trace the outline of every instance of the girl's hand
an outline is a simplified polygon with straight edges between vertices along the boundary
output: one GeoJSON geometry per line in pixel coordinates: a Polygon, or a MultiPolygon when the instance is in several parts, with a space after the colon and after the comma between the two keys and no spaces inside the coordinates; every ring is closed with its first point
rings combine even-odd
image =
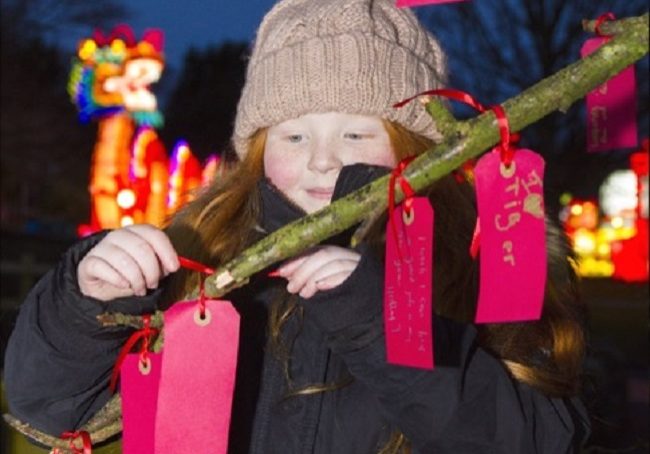
{"type": "Polygon", "coordinates": [[[116,298],[135,295],[144,296],[148,289],[157,288],[159,281],[170,273],[179,269],[178,256],[166,234],[152,225],[138,224],[115,230],[107,234],[80,262],[77,269],[77,281],[82,294],[104,301],[108,301],[116,298]]]}
{"type": "Polygon", "coordinates": [[[303,298],[307,299],[313,296],[316,292],[331,289],[339,285],[348,278],[356,268],[360,260],[360,255],[352,250],[335,246],[318,247],[314,252],[286,263],[277,270],[277,275],[288,279],[287,290],[291,293],[297,293],[303,298]]]}

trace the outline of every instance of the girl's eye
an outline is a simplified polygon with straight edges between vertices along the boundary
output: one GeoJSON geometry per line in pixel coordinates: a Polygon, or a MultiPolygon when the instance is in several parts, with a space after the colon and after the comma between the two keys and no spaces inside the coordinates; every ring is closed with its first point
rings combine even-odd
{"type": "Polygon", "coordinates": [[[364,135],[360,133],[350,132],[344,134],[344,138],[352,140],[360,140],[364,138],[364,135]]]}
{"type": "Polygon", "coordinates": [[[303,140],[303,136],[299,134],[291,134],[293,135],[289,135],[287,138],[290,143],[299,143],[303,140]]]}

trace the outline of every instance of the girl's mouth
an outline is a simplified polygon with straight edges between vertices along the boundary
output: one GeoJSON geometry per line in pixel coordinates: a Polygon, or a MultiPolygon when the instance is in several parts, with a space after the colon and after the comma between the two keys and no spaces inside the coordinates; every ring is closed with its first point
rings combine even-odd
{"type": "Polygon", "coordinates": [[[318,199],[328,200],[331,199],[333,192],[333,188],[323,188],[317,187],[315,188],[311,188],[306,190],[307,193],[312,197],[318,199]]]}

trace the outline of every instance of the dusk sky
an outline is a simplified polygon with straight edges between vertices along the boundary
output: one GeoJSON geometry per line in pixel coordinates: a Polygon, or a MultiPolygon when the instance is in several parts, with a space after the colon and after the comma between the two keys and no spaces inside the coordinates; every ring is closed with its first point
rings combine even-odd
{"type": "Polygon", "coordinates": [[[153,27],[160,28],[165,32],[165,52],[169,62],[176,67],[182,62],[183,55],[190,46],[202,49],[209,45],[215,45],[226,40],[249,41],[254,37],[255,31],[265,13],[272,7],[276,0],[215,1],[195,0],[169,1],[145,0],[129,1],[122,0],[132,12],[132,18],[129,22],[138,37],[147,28],[153,27]]]}
{"type": "MultiPolygon", "coordinates": [[[[265,14],[277,0],[214,1],[198,0],[167,1],[153,0],[120,0],[132,13],[125,22],[135,31],[136,38],[140,38],[146,28],[161,28],[165,34],[165,53],[169,65],[176,69],[180,67],[185,52],[191,47],[203,49],[211,45],[217,45],[225,40],[242,41],[251,41],[260,22],[265,14]]],[[[92,29],[69,29],[65,35],[57,37],[64,48],[68,48],[73,52],[79,39],[92,33],[92,29]]]]}

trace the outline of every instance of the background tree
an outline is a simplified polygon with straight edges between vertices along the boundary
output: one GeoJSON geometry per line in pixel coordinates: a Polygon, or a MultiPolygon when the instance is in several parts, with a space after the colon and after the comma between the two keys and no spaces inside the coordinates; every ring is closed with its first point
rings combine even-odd
{"type": "Polygon", "coordinates": [[[115,0],[107,0],[100,2],[90,2],[83,0],[2,0],[2,26],[3,36],[13,36],[22,41],[26,41],[51,37],[51,34],[65,30],[69,31],[70,27],[86,26],[97,27],[105,29],[112,27],[115,23],[128,17],[129,11],[123,4],[115,0]]]}
{"type": "MultiPolygon", "coordinates": [[[[440,38],[449,57],[450,86],[467,91],[486,104],[496,104],[556,72],[579,58],[580,48],[585,40],[594,36],[582,30],[580,19],[593,19],[610,10],[618,17],[638,16],[647,10],[647,1],[581,0],[498,0],[488,1],[476,0],[470,2],[415,9],[423,21],[440,38]]],[[[584,197],[597,195],[597,189],[607,175],[615,169],[628,167],[629,150],[604,153],[586,153],[585,112],[584,103],[578,103],[565,114],[555,113],[523,131],[522,146],[529,146],[542,154],[547,162],[546,180],[547,204],[551,211],[555,211],[559,195],[565,191],[584,197]]],[[[639,134],[641,138],[648,136],[648,56],[636,65],[639,94],[638,109],[639,134]]],[[[455,105],[461,117],[475,113],[455,105]]]]}
{"type": "Polygon", "coordinates": [[[169,150],[181,138],[187,141],[195,154],[201,160],[213,153],[221,153],[228,148],[232,132],[237,103],[243,86],[248,48],[246,43],[226,42],[217,47],[210,47],[203,51],[191,49],[187,52],[176,86],[165,109],[165,125],[160,134],[169,150]]]}

